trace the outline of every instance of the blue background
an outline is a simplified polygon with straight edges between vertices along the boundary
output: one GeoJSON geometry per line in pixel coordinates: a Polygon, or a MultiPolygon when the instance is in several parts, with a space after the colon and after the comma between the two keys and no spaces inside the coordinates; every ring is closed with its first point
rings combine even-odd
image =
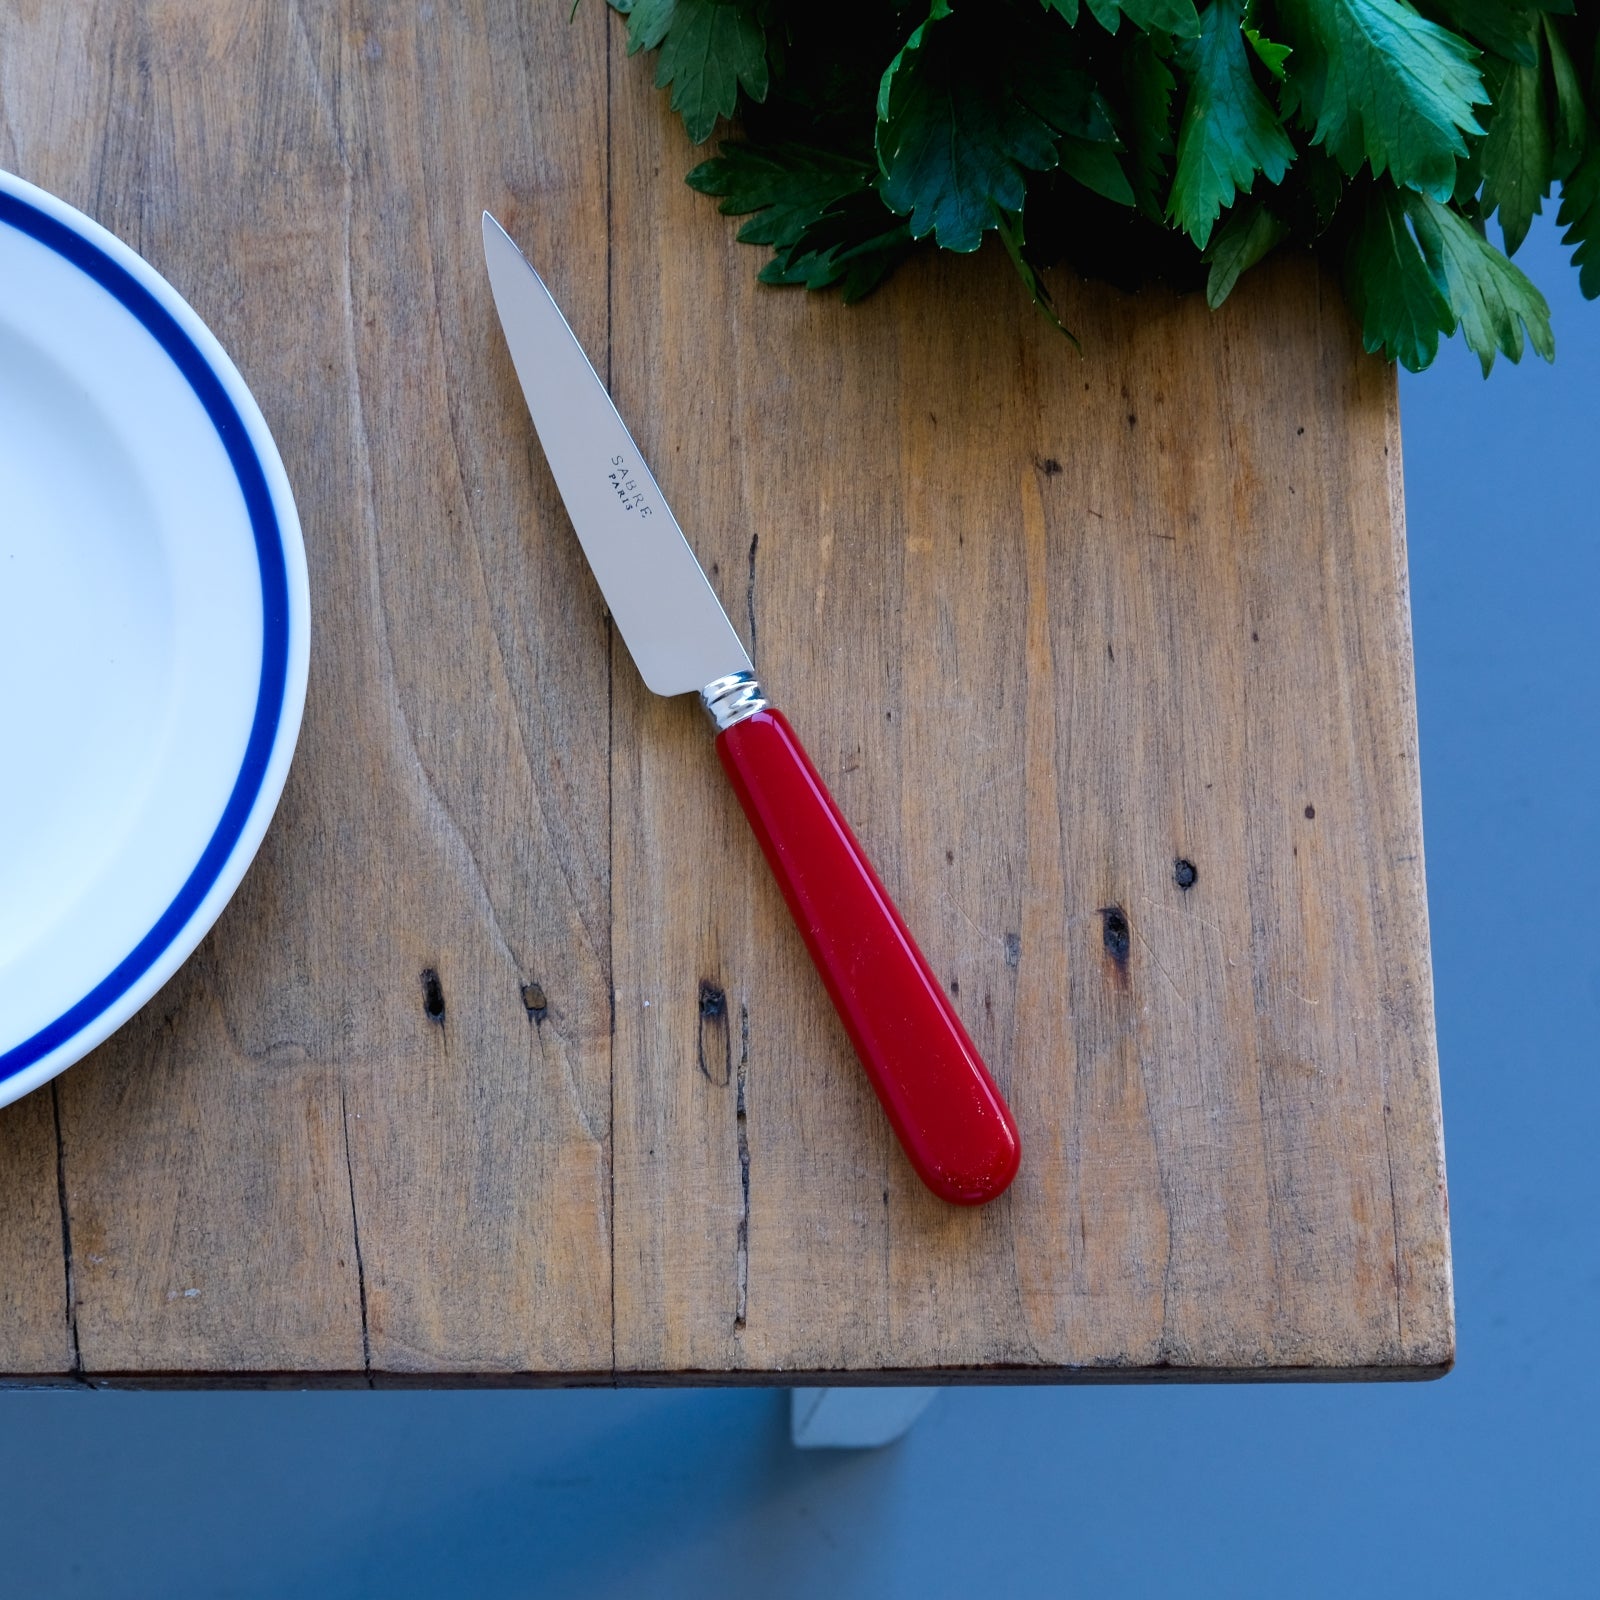
{"type": "Polygon", "coordinates": [[[1459,1368],[1435,1385],[1252,1388],[955,1390],[942,1396],[905,1441],[879,1453],[793,1453],[780,1392],[139,1395],[56,1393],[0,1395],[0,1591],[9,1597],[273,1596],[800,1595],[1568,1596],[1600,1594],[1600,1385],[1592,1343],[1600,1318],[1600,1167],[1592,1156],[1600,1104],[1600,939],[1594,911],[1600,868],[1600,695],[1595,608],[1600,598],[1600,306],[1585,305],[1547,222],[1518,257],[1553,300],[1559,362],[1498,368],[1487,384],[1458,342],[1402,389],[1427,850],[1459,1315],[1459,1368]]]}

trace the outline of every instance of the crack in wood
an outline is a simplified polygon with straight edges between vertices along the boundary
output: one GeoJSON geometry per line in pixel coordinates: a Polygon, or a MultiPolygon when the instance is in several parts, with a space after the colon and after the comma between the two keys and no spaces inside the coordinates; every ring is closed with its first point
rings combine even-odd
{"type": "Polygon", "coordinates": [[[351,1217],[354,1256],[357,1270],[362,1343],[363,1369],[369,1389],[373,1386],[368,1299],[357,1209],[350,1135],[350,1127],[346,1093],[341,1086],[341,1115],[351,1217]]]}
{"type": "MultiPolygon", "coordinates": [[[[607,1210],[607,1259],[609,1276],[610,1368],[614,1377],[617,1371],[616,1154],[616,980],[615,951],[616,930],[614,865],[615,851],[615,643],[613,622],[608,612],[605,618],[606,728],[607,908],[606,985],[609,1011],[608,1054],[608,1115],[605,1145],[607,1210]]],[[[606,230],[605,355],[607,392],[611,391],[614,342],[614,293],[616,237],[613,218],[615,147],[613,129],[614,100],[612,50],[602,50],[605,80],[605,198],[606,230]]],[[[608,21],[602,13],[601,28],[608,21]]]]}
{"type": "Polygon", "coordinates": [[[755,602],[756,580],[756,564],[759,534],[752,534],[748,552],[747,609],[749,627],[750,651],[752,658],[757,657],[757,632],[755,602]]]}
{"type": "Polygon", "coordinates": [[[57,1189],[61,1224],[66,1318],[69,1354],[69,1373],[80,1378],[84,1371],[79,1340],[75,1274],[65,1168],[65,1158],[59,1094],[59,1080],[53,1079],[50,1086],[56,1148],[56,1167],[57,1189]]]}
{"type": "Polygon", "coordinates": [[[739,1334],[745,1329],[748,1305],[749,1234],[750,1208],[750,1153],[748,1137],[746,1085],[749,1050],[749,1019],[747,1006],[741,1003],[741,1048],[737,1071],[736,1098],[736,1132],[741,1194],[740,1210],[736,1236],[736,1305],[733,1330],[739,1334]]]}

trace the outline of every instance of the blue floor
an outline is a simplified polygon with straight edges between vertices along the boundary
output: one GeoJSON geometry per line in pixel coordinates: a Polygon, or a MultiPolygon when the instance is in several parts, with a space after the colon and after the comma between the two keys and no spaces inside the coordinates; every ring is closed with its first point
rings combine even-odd
{"type": "Polygon", "coordinates": [[[1591,1596],[1600,1591],[1600,1393],[1592,1331],[1599,1324],[1600,950],[1600,668],[1600,305],[1585,306],[1547,223],[1519,256],[1552,297],[1559,363],[1498,370],[1487,385],[1459,346],[1402,386],[1428,856],[1460,1328],[1459,1369],[1439,1384],[1396,1387],[951,1391],[899,1446],[868,1455],[792,1453],[783,1396],[772,1392],[255,1395],[0,1395],[0,1595],[7,1599],[411,1596],[1011,1596],[1591,1596]]]}

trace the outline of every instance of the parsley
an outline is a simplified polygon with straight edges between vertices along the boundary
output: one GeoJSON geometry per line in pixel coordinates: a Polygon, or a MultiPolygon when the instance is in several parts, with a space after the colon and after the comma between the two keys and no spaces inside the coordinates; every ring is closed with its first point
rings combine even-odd
{"type": "Polygon", "coordinates": [[[1090,189],[1131,206],[1134,194],[1114,154],[1120,144],[1091,78],[1080,67],[1071,30],[1050,25],[1043,13],[1023,12],[1001,30],[978,6],[957,16],[947,0],[932,0],[931,11],[886,69],[878,95],[876,143],[882,202],[897,215],[907,216],[913,240],[932,234],[940,246],[960,253],[978,249],[984,232],[998,227],[1002,213],[1021,213],[1026,195],[1026,173],[1063,166],[1090,189]]]}
{"type": "Polygon", "coordinates": [[[1259,261],[1288,234],[1287,226],[1258,203],[1234,209],[1203,257],[1210,266],[1206,287],[1207,303],[1214,309],[1226,299],[1242,273],[1259,261]]]}
{"type": "Polygon", "coordinates": [[[1482,209],[1485,215],[1497,211],[1507,253],[1514,253],[1521,245],[1551,183],[1553,172],[1553,132],[1544,101],[1544,76],[1541,50],[1542,28],[1530,34],[1530,62],[1505,62],[1488,132],[1480,153],[1483,178],[1482,209]]]}
{"type": "Polygon", "coordinates": [[[1203,18],[1200,37],[1179,49],[1178,61],[1191,83],[1178,141],[1176,171],[1167,212],[1203,250],[1219,213],[1233,203],[1236,193],[1250,191],[1258,171],[1274,184],[1280,182],[1294,159],[1294,148],[1271,106],[1253,78],[1241,23],[1242,9],[1239,0],[1212,0],[1203,18]]]}
{"type": "Polygon", "coordinates": [[[626,18],[630,50],[657,51],[657,77],[695,144],[734,121],[740,132],[689,174],[689,182],[743,220],[737,237],[770,252],[761,280],[865,296],[916,249],[978,250],[992,233],[1013,260],[1026,291],[1053,321],[1045,274],[1058,261],[1126,283],[1157,275],[1184,286],[1202,281],[1214,307],[1274,249],[1313,250],[1339,267],[1367,347],[1417,370],[1434,359],[1440,339],[1458,332],[1488,371],[1498,356],[1553,355],[1547,303],[1511,260],[1552,191],[1584,295],[1600,296],[1600,6],[1572,0],[609,0],[626,18]]]}
{"type": "Polygon", "coordinates": [[[690,139],[699,144],[709,137],[720,118],[732,117],[737,108],[740,88],[756,103],[766,98],[769,82],[765,29],[751,8],[718,0],[612,0],[617,9],[629,15],[629,54],[642,48],[660,51],[656,86],[672,86],[671,108],[681,113],[690,139]]]}

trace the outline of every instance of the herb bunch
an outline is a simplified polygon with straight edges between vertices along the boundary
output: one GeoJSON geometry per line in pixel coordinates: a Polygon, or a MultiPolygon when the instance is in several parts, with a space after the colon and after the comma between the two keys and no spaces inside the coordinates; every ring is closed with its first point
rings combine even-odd
{"type": "Polygon", "coordinates": [[[971,253],[996,234],[1034,300],[1054,320],[1042,270],[1058,262],[1129,287],[1153,278],[1199,286],[1215,308],[1249,269],[1280,245],[1314,250],[1337,266],[1368,348],[1420,371],[1457,330],[1489,372],[1497,353],[1519,361],[1526,341],[1546,360],[1554,356],[1548,303],[1511,258],[1553,188],[1584,295],[1600,296],[1600,6],[1595,0],[1114,0],[609,0],[626,18],[630,49],[658,52],[657,78],[696,144],[736,117],[740,132],[686,179],[745,221],[737,237],[772,251],[760,279],[864,297],[919,246],[971,253]]]}

